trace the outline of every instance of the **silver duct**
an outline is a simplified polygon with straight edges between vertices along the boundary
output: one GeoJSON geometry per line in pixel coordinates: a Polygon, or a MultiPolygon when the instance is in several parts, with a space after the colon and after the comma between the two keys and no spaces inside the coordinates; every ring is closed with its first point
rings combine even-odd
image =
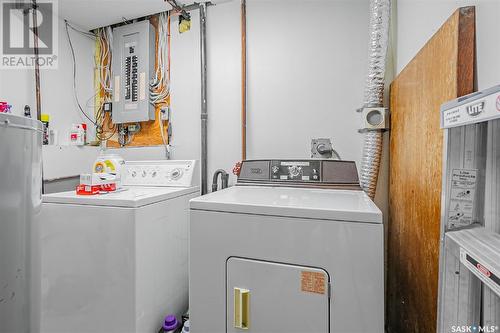
{"type": "MultiPolygon", "coordinates": [[[[389,26],[391,7],[391,0],[370,0],[369,57],[367,80],[366,78],[364,100],[364,107],[379,107],[383,106],[386,61],[389,34],[389,26]]],[[[380,165],[382,151],[383,135],[382,131],[377,130],[375,131],[369,131],[364,134],[364,143],[360,179],[362,187],[369,196],[373,199],[375,195],[380,165]]]]}

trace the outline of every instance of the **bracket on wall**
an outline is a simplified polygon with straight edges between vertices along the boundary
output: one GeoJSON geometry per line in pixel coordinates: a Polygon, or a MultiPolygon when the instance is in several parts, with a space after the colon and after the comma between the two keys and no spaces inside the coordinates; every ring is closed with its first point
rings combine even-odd
{"type": "Polygon", "coordinates": [[[357,110],[357,112],[361,113],[362,122],[361,127],[359,131],[361,133],[369,131],[384,130],[390,130],[390,113],[388,108],[382,107],[365,107],[357,110]]]}
{"type": "Polygon", "coordinates": [[[176,0],[163,0],[172,6],[174,10],[178,11],[181,17],[184,19],[189,21],[190,19],[190,14],[185,10],[184,5],[178,4],[180,3],[176,0]]]}

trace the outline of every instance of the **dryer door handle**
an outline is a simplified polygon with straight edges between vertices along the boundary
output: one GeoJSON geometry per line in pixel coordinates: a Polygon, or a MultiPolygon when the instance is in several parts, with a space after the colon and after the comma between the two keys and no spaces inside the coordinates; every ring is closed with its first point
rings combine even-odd
{"type": "Polygon", "coordinates": [[[234,287],[234,328],[244,329],[244,330],[248,329],[250,325],[249,314],[250,291],[246,289],[234,287]]]}

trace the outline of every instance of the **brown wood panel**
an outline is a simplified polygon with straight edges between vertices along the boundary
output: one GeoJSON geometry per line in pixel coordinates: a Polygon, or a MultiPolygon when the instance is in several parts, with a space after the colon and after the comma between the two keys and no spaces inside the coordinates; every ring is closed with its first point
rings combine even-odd
{"type": "Polygon", "coordinates": [[[440,219],[441,210],[442,150],[443,135],[440,126],[440,105],[447,101],[474,91],[475,41],[475,7],[465,7],[457,10],[444,24],[392,83],[390,101],[391,112],[390,169],[390,216],[388,237],[387,330],[392,333],[436,332],[440,219]]]}

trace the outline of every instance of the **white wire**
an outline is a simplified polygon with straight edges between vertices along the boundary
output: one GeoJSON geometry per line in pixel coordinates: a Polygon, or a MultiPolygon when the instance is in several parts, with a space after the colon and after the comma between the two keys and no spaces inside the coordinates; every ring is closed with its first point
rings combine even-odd
{"type": "Polygon", "coordinates": [[[105,92],[105,102],[108,102],[110,99],[110,93],[112,92],[111,83],[110,65],[111,61],[108,58],[108,64],[104,64],[104,62],[107,57],[111,58],[111,50],[112,32],[110,27],[106,27],[98,30],[98,40],[100,44],[100,62],[98,65],[96,62],[96,67],[99,72],[98,79],[100,85],[105,92]]]}
{"type": "Polygon", "coordinates": [[[165,135],[164,131],[165,132],[164,128],[163,121],[161,118],[161,114],[162,112],[163,111],[159,110],[158,117],[159,121],[160,131],[162,139],[163,144],[166,150],[166,157],[169,158],[170,156],[170,146],[167,142],[165,135]]]}
{"type": "MultiPolygon", "coordinates": [[[[168,66],[168,36],[168,30],[169,12],[164,12],[159,14],[158,19],[158,44],[156,57],[157,61],[157,66],[153,77],[150,83],[150,103],[156,106],[158,106],[166,103],[170,94],[170,83],[168,77],[168,73],[170,69],[168,66]]],[[[165,129],[164,122],[162,119],[162,111],[160,108],[158,114],[158,119],[162,141],[166,151],[166,157],[170,159],[170,145],[168,144],[168,140],[165,134],[165,129]]]]}
{"type": "Polygon", "coordinates": [[[157,65],[154,76],[150,83],[150,102],[154,105],[164,104],[167,100],[170,94],[170,83],[168,79],[168,70],[169,72],[168,63],[168,20],[170,13],[168,12],[159,13],[158,20],[158,36],[157,59],[157,65]]]}
{"type": "MultiPolygon", "coordinates": [[[[104,124],[105,116],[103,110],[103,104],[111,101],[111,95],[112,91],[111,86],[111,71],[110,69],[112,49],[111,51],[112,32],[111,27],[107,27],[98,29],[96,35],[99,46],[99,55],[95,59],[95,69],[98,73],[96,79],[99,85],[95,92],[94,99],[101,94],[101,89],[104,91],[103,98],[98,106],[94,102],[94,111],[96,122],[102,130],[104,124]],[[105,59],[109,60],[107,64],[105,64],[105,59]]],[[[87,106],[88,108],[89,101],[87,101],[87,106]]],[[[103,139],[98,137],[101,141],[103,139]]]]}

